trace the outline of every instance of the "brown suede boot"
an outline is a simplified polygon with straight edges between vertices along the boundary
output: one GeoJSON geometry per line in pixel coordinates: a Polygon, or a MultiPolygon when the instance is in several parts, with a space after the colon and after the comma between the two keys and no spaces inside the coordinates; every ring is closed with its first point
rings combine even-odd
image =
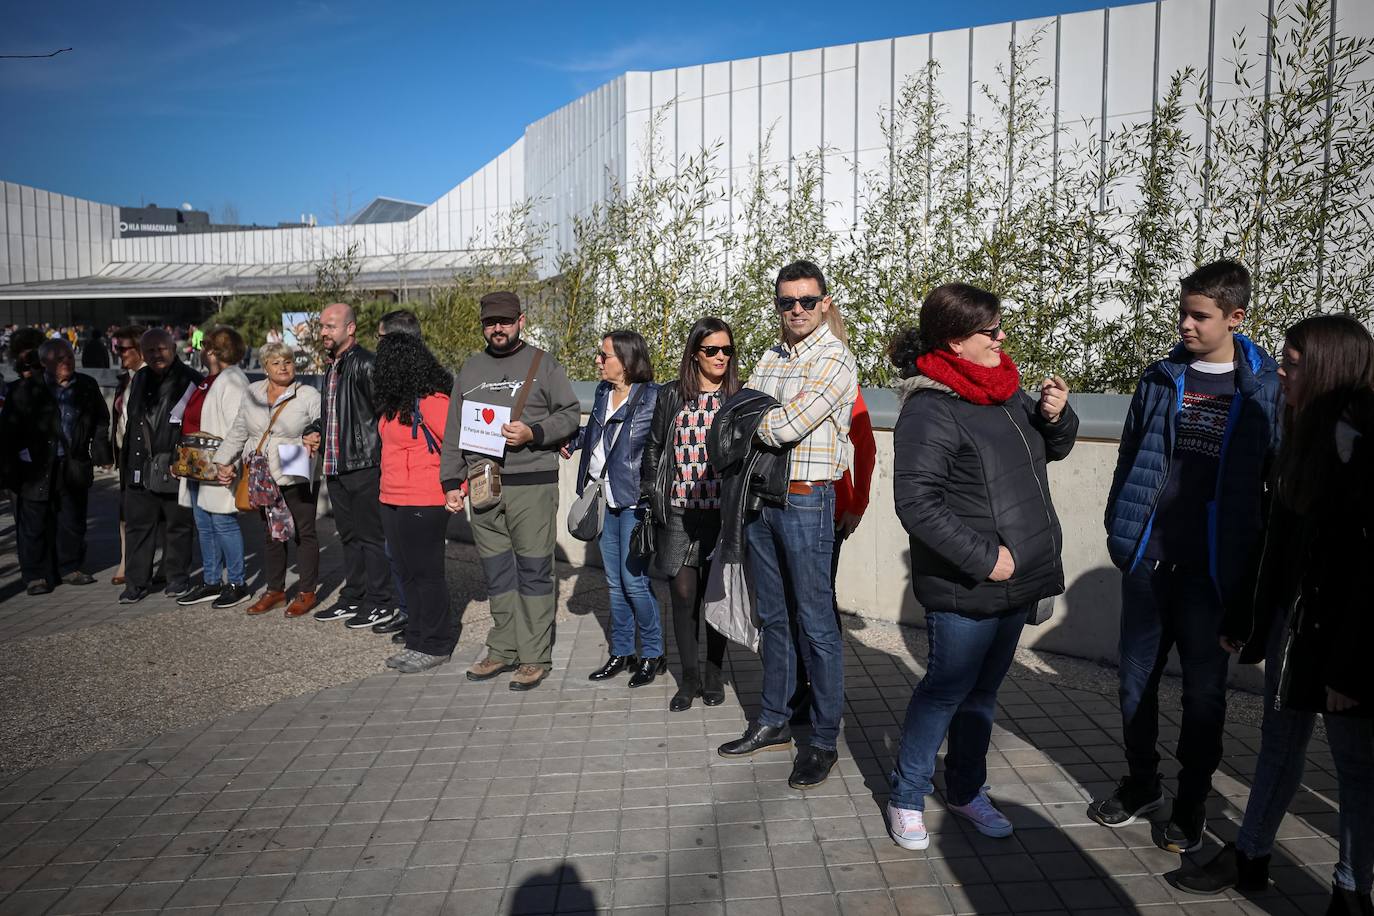
{"type": "Polygon", "coordinates": [[[466,676],[469,680],[478,681],[487,680],[501,673],[515,670],[517,666],[513,663],[504,662],[489,655],[472,664],[466,672],[466,676]]]}
{"type": "Polygon", "coordinates": [[[509,683],[509,689],[515,691],[523,691],[530,690],[538,686],[549,674],[549,670],[540,665],[521,664],[516,670],[509,683]]]}
{"type": "Polygon", "coordinates": [[[267,590],[259,600],[248,608],[246,614],[251,615],[260,615],[286,603],[286,592],[267,590]]]}

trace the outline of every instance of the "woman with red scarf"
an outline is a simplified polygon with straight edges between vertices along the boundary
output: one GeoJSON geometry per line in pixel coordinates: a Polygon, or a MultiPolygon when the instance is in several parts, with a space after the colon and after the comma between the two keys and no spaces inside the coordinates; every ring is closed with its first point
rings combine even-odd
{"type": "Polygon", "coordinates": [[[889,354],[902,371],[903,406],[894,430],[894,493],[897,513],[909,535],[913,589],[925,612],[930,648],[925,675],[914,691],[907,712],[887,810],[888,829],[899,846],[923,850],[930,843],[923,818],[925,796],[931,793],[937,753],[947,735],[945,807],[988,837],[1007,837],[1014,828],[988,797],[986,759],[998,691],[1012,661],[1022,628],[1041,600],[1064,591],[1060,527],[1051,502],[1045,463],[1066,457],[1075,442],[1078,420],[1067,403],[1068,389],[1058,376],[1042,381],[1038,401],[1022,390],[1018,369],[1001,347],[1005,340],[998,297],[977,287],[955,283],[934,289],[922,304],[919,331],[909,331],[894,341],[889,354]]]}

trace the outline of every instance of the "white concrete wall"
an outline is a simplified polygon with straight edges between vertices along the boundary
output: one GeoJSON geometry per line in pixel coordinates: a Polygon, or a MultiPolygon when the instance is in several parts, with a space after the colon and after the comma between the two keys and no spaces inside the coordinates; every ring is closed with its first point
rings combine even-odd
{"type": "Polygon", "coordinates": [[[117,232],[118,210],[114,207],[10,182],[2,182],[0,186],[0,263],[0,285],[68,279],[93,274],[108,260],[108,242],[117,232]]]}

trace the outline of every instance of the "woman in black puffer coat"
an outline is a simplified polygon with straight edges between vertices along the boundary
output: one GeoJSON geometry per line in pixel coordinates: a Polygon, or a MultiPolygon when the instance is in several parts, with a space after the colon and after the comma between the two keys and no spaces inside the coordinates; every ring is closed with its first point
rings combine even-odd
{"type": "Polygon", "coordinates": [[[946,775],[947,807],[990,837],[1010,836],[1013,826],[992,804],[985,789],[986,759],[998,689],[1009,668],[1023,625],[1040,600],[1064,591],[1060,527],[1050,499],[1046,462],[1066,457],[1075,442],[1078,420],[1067,402],[1068,389],[1058,377],[1043,381],[1038,402],[1021,390],[1019,372],[1001,348],[1000,303],[994,294],[963,284],[949,284],[933,290],[922,305],[919,329],[896,339],[890,355],[903,372],[903,407],[894,431],[894,491],[897,513],[910,537],[912,588],[925,610],[930,646],[927,670],[908,707],[887,816],[892,837],[904,848],[922,849],[929,843],[922,815],[940,745],[947,735],[946,775]]]}

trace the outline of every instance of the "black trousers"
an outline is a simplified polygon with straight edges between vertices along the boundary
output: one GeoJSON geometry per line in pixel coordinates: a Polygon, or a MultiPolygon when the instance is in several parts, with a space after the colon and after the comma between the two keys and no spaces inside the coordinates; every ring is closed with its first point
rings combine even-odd
{"type": "Polygon", "coordinates": [[[380,513],[380,467],[374,467],[328,477],[328,485],[338,534],[343,547],[346,581],[339,598],[346,603],[389,608],[395,606],[392,586],[390,561],[387,557],[380,513]]]}
{"type": "Polygon", "coordinates": [[[60,577],[80,570],[85,560],[89,488],[71,486],[66,481],[65,464],[60,462],[54,466],[48,499],[28,499],[16,495],[13,501],[16,522],[17,550],[23,582],[43,580],[55,585],[60,577]]]}
{"type": "Polygon", "coordinates": [[[152,580],[156,530],[160,522],[165,524],[165,542],[163,554],[163,571],[170,586],[188,582],[194,536],[192,509],[178,505],[177,494],[158,494],[141,487],[129,487],[124,494],[127,551],[126,575],[129,586],[148,589],[152,580]]]}
{"type": "MultiPolygon", "coordinates": [[[[295,530],[294,542],[297,547],[298,592],[316,592],[318,586],[320,551],[316,529],[317,509],[317,493],[309,483],[300,483],[279,488],[293,519],[295,530]]],[[[263,555],[268,591],[285,591],[285,580],[288,563],[286,542],[274,541],[265,530],[264,535],[263,555]]],[[[266,513],[260,511],[266,530],[266,513]]]]}
{"type": "Polygon", "coordinates": [[[458,615],[451,609],[445,573],[446,532],[450,514],[444,506],[395,506],[382,504],[380,508],[383,526],[402,585],[409,616],[406,628],[406,648],[432,655],[445,656],[452,653],[459,636],[460,623],[458,615]]]}

